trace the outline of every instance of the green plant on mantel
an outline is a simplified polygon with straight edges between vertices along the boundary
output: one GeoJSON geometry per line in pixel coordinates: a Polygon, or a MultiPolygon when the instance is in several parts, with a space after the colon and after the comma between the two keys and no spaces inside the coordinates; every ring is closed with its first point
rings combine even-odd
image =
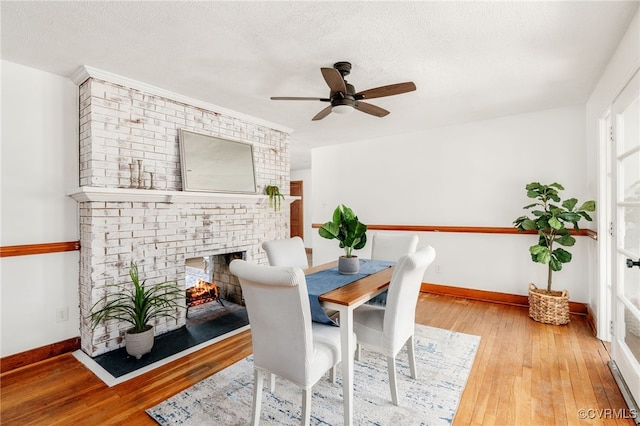
{"type": "Polygon", "coordinates": [[[266,193],[269,197],[269,206],[273,208],[275,212],[276,211],[280,211],[281,207],[281,202],[285,199],[284,195],[280,193],[279,187],[274,185],[270,185],[265,188],[266,193]]]}
{"type": "Polygon", "coordinates": [[[319,232],[320,236],[327,239],[335,239],[340,240],[339,247],[345,249],[345,257],[349,258],[353,256],[351,251],[362,249],[366,244],[367,240],[366,236],[367,226],[360,222],[358,218],[351,209],[344,205],[339,205],[335,210],[333,214],[332,221],[327,222],[320,227],[319,232]]]}
{"type": "Polygon", "coordinates": [[[102,297],[94,304],[90,311],[91,324],[94,329],[102,322],[112,319],[116,319],[130,323],[134,333],[145,331],[153,318],[168,317],[176,319],[175,309],[183,306],[185,298],[184,291],[172,282],[164,282],[153,286],[145,287],[146,279],[140,283],[138,267],[135,262],[130,262],[129,275],[133,284],[133,288],[115,284],[106,285],[117,290],[102,297]]]}
{"type": "Polygon", "coordinates": [[[543,185],[537,182],[533,182],[526,185],[527,197],[537,199],[535,203],[527,205],[523,209],[533,209],[531,213],[533,217],[525,216],[518,217],[513,223],[519,231],[537,231],[539,238],[538,243],[529,248],[532,261],[548,265],[547,291],[551,293],[552,281],[552,271],[561,271],[563,263],[569,263],[572,259],[572,254],[560,247],[554,248],[555,243],[566,247],[573,246],[576,241],[566,226],[571,224],[575,232],[579,230],[578,223],[583,219],[593,221],[587,212],[595,212],[595,201],[587,201],[577,208],[578,202],[577,198],[570,198],[562,202],[558,190],[564,190],[563,186],[557,183],[553,183],[549,185],[543,185]]]}

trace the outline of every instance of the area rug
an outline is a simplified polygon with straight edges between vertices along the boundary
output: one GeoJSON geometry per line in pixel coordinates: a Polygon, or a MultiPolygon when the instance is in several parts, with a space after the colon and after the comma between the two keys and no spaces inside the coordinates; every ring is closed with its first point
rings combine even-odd
{"type": "MultiPolygon", "coordinates": [[[[405,349],[399,354],[396,366],[400,406],[393,406],[390,395],[386,358],[369,351],[362,351],[361,361],[355,361],[354,386],[354,425],[448,425],[452,423],[478,348],[480,337],[421,325],[416,325],[416,361],[419,377],[415,380],[411,378],[405,349]]],[[[146,411],[155,421],[162,425],[245,425],[250,423],[253,388],[253,362],[251,356],[206,379],[146,411]]],[[[300,423],[301,409],[301,389],[283,379],[277,379],[275,393],[270,394],[266,380],[262,399],[261,425],[292,425],[300,423]]],[[[311,407],[311,425],[337,425],[343,423],[342,383],[339,372],[336,383],[332,384],[326,375],[314,386],[311,407]]]]}

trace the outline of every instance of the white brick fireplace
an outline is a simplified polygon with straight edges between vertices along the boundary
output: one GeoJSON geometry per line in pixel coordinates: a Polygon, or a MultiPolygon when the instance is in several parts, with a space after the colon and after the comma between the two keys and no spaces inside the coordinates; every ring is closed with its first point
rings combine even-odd
{"type": "MultiPolygon", "coordinates": [[[[122,346],[127,323],[111,322],[92,331],[87,317],[91,306],[104,294],[106,283],[129,283],[128,270],[131,261],[137,261],[141,275],[149,284],[172,280],[184,287],[185,259],[244,251],[248,260],[267,264],[266,256],[260,247],[263,240],[288,237],[288,208],[276,212],[266,203],[265,185],[278,185],[285,194],[289,194],[289,130],[281,127],[142,84],[84,67],[74,80],[80,86],[80,187],[69,191],[69,195],[79,202],[80,228],[80,301],[82,349],[92,357],[122,346]],[[223,194],[182,191],[178,139],[179,128],[250,143],[253,147],[258,194],[223,194]],[[150,172],[154,174],[156,190],[127,188],[130,184],[130,164],[142,160],[145,186],[149,185],[150,172]]],[[[180,309],[177,320],[160,320],[155,324],[157,335],[185,325],[185,311],[180,309]]]]}

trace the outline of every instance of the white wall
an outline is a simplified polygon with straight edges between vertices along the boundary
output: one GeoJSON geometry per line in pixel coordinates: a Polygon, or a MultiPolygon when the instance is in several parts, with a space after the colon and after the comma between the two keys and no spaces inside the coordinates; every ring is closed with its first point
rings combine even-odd
{"type": "MultiPolygon", "coordinates": [[[[610,254],[604,241],[607,237],[608,220],[604,210],[608,208],[606,199],[607,189],[604,146],[600,139],[606,137],[607,129],[601,129],[601,122],[616,97],[640,66],[640,23],[639,12],[637,12],[617,49],[613,55],[590,97],[586,105],[587,147],[589,169],[598,170],[598,174],[590,174],[588,188],[598,188],[598,202],[602,212],[598,230],[598,234],[602,236],[600,246],[597,252],[592,254],[593,258],[606,259],[610,254]]],[[[591,275],[599,278],[591,281],[589,303],[594,312],[597,319],[598,337],[609,340],[607,307],[608,302],[606,284],[609,280],[609,274],[606,268],[598,268],[597,265],[604,265],[604,262],[593,262],[594,267],[591,275]]]]}
{"type": "Polygon", "coordinates": [[[312,248],[313,240],[312,234],[314,233],[312,226],[313,197],[312,174],[311,169],[307,169],[303,170],[293,170],[290,172],[292,181],[303,181],[303,198],[304,242],[305,248],[312,248]]]}
{"type": "MultiPolygon", "coordinates": [[[[0,242],[1,246],[71,241],[78,241],[77,203],[65,195],[66,190],[78,185],[78,126],[77,87],[69,79],[2,60],[1,77],[2,124],[1,161],[1,229],[0,242]]],[[[78,281],[78,251],[2,258],[0,262],[1,290],[1,357],[79,336],[78,281]],[[69,321],[56,323],[57,307],[69,307],[69,321]]]]}
{"type": "MultiPolygon", "coordinates": [[[[330,220],[333,209],[339,204],[347,204],[365,224],[486,226],[509,227],[514,219],[525,212],[522,207],[530,203],[524,188],[531,180],[546,183],[558,182],[564,185],[566,198],[575,197],[582,201],[595,198],[596,193],[588,190],[586,183],[590,172],[586,169],[585,112],[582,106],[573,106],[445,127],[422,132],[315,149],[312,153],[312,171],[314,203],[312,216],[314,224],[330,220]]],[[[542,287],[546,282],[546,267],[531,262],[528,247],[536,243],[536,237],[528,235],[458,234],[452,233],[422,233],[420,245],[430,244],[438,250],[435,264],[442,270],[436,275],[434,266],[425,274],[425,281],[435,283],[516,294],[526,294],[529,281],[542,287]]],[[[588,247],[596,243],[582,236],[571,250],[575,260],[554,276],[555,289],[568,289],[572,300],[583,302],[588,301],[588,247]]],[[[334,260],[340,251],[335,240],[326,240],[313,233],[314,264],[334,260]]],[[[361,255],[365,257],[369,253],[366,247],[361,255]]]]}

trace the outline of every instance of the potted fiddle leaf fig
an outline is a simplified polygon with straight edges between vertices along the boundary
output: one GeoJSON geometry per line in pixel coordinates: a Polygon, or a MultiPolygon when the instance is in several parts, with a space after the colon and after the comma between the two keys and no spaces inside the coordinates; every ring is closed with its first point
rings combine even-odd
{"type": "Polygon", "coordinates": [[[565,249],[557,246],[572,247],[576,241],[570,230],[579,231],[579,223],[582,219],[592,221],[591,216],[587,213],[595,211],[595,201],[587,201],[578,206],[578,201],[575,197],[562,201],[559,192],[565,188],[557,182],[546,186],[535,181],[526,185],[527,196],[538,201],[522,208],[531,209],[530,216],[524,215],[517,218],[512,224],[520,231],[535,231],[538,236],[538,243],[528,248],[532,261],[547,265],[547,289],[539,289],[533,284],[529,284],[529,315],[536,321],[558,325],[569,323],[569,296],[567,291],[558,291],[552,290],[552,273],[562,270],[563,264],[569,263],[572,259],[572,254],[565,249]]]}
{"type": "Polygon", "coordinates": [[[367,226],[360,222],[358,218],[351,209],[344,205],[339,205],[334,211],[332,220],[322,225],[319,230],[319,235],[324,238],[329,239],[337,239],[339,242],[339,247],[344,249],[345,255],[340,257],[338,267],[339,272],[343,274],[357,274],[359,271],[359,261],[357,257],[353,255],[353,250],[358,250],[365,247],[367,240],[366,236],[367,226]]]}
{"type": "Polygon", "coordinates": [[[94,329],[101,323],[112,319],[116,319],[129,323],[132,327],[125,332],[125,346],[128,354],[140,359],[142,355],[150,352],[154,343],[154,328],[151,323],[151,319],[166,317],[177,319],[176,314],[177,308],[184,307],[185,299],[185,292],[172,282],[165,282],[151,286],[145,286],[146,280],[140,282],[138,267],[135,262],[131,262],[129,272],[133,286],[114,284],[106,285],[114,291],[109,291],[94,304],[90,311],[91,324],[94,329]]]}

